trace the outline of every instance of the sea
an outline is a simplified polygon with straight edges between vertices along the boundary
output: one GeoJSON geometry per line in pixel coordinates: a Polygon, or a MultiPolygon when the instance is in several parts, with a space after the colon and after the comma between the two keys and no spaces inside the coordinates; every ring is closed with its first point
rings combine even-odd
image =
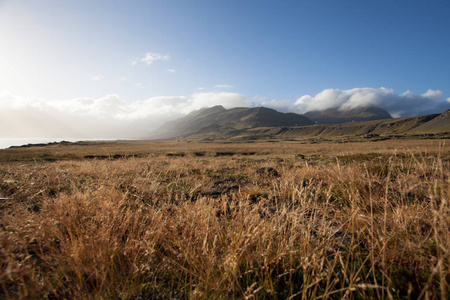
{"type": "Polygon", "coordinates": [[[103,139],[91,139],[81,138],[77,139],[71,138],[0,138],[0,149],[4,149],[8,148],[12,146],[20,146],[30,144],[35,144],[46,143],[57,142],[66,141],[70,142],[102,140],[103,139]]]}

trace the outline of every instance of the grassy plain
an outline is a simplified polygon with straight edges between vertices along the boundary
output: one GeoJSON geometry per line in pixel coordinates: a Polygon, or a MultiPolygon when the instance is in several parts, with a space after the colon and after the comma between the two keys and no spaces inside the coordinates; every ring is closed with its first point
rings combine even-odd
{"type": "Polygon", "coordinates": [[[448,299],[450,291],[450,145],[443,140],[405,140],[359,142],[329,141],[200,142],[150,141],[64,144],[0,150],[0,298],[26,298],[209,299],[368,299],[448,299]]]}

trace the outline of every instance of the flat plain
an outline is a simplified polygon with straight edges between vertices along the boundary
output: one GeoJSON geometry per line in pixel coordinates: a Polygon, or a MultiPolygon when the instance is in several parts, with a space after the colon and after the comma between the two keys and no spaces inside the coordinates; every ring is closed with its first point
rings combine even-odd
{"type": "Polygon", "coordinates": [[[0,150],[0,297],[4,298],[195,299],[448,299],[450,283],[450,143],[442,139],[400,139],[387,140],[367,139],[349,141],[336,139],[276,140],[231,142],[227,141],[134,141],[61,143],[0,150]]]}

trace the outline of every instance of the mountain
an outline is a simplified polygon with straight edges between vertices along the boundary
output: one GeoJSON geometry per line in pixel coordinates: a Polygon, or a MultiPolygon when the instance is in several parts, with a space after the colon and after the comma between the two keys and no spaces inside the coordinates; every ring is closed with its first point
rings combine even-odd
{"type": "Polygon", "coordinates": [[[412,136],[418,134],[436,134],[448,132],[449,120],[443,117],[444,122],[437,122],[436,119],[441,118],[441,114],[434,114],[430,115],[426,115],[413,117],[395,118],[379,120],[352,122],[337,124],[317,124],[295,128],[288,128],[278,135],[284,138],[303,138],[307,137],[316,138],[354,137],[361,136],[380,136],[385,137],[401,135],[407,135],[412,136]],[[424,128],[430,124],[435,124],[428,130],[419,129],[424,128]]]}
{"type": "Polygon", "coordinates": [[[336,108],[332,108],[324,110],[320,110],[312,111],[305,113],[304,115],[313,121],[318,124],[338,124],[350,122],[366,121],[386,119],[392,119],[391,115],[385,110],[381,108],[373,106],[367,107],[361,107],[352,109],[344,110],[340,110],[336,108]]]}
{"type": "Polygon", "coordinates": [[[254,108],[235,108],[227,110],[220,105],[195,111],[180,119],[167,123],[155,131],[151,138],[168,139],[188,138],[193,139],[227,139],[238,140],[278,138],[282,139],[327,138],[339,138],[348,137],[352,138],[371,137],[387,138],[403,136],[408,137],[450,136],[450,110],[445,111],[444,113],[400,118],[392,118],[387,113],[383,114],[383,110],[378,108],[354,110],[345,114],[346,116],[373,117],[370,113],[378,112],[378,116],[389,116],[389,118],[365,121],[356,121],[337,124],[315,124],[309,119],[304,116],[292,113],[281,113],[271,109],[262,107],[254,108]]]}
{"type": "Polygon", "coordinates": [[[426,133],[430,132],[432,133],[436,131],[449,131],[450,133],[450,109],[444,112],[431,120],[415,128],[412,131],[416,133],[426,133]]]}
{"type": "Polygon", "coordinates": [[[214,107],[202,109],[198,111],[193,112],[182,118],[168,123],[157,129],[153,137],[156,138],[174,138],[197,137],[227,137],[234,136],[253,128],[266,127],[299,126],[310,125],[314,123],[309,119],[301,115],[293,113],[282,113],[275,110],[263,107],[249,108],[242,107],[238,108],[226,109],[222,106],[214,106],[214,107]]]}

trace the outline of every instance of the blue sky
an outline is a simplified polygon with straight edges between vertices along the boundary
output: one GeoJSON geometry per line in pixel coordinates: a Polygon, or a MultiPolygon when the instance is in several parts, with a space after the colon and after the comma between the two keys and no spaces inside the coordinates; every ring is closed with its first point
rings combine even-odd
{"type": "MultiPolygon", "coordinates": [[[[91,116],[97,127],[102,121],[132,120],[150,128],[203,106],[222,104],[229,107],[265,105],[286,111],[298,112],[335,106],[348,107],[366,104],[383,105],[394,117],[435,112],[450,107],[450,0],[414,1],[321,1],[233,1],[112,1],[0,0],[0,110],[22,121],[14,123],[15,128],[23,127],[30,113],[71,114],[60,120],[49,120],[55,122],[91,116]]],[[[44,129],[31,132],[17,129],[14,133],[0,132],[0,136],[48,135],[44,129]]],[[[69,134],[84,134],[83,127],[69,134]]],[[[64,135],[66,131],[51,134],[64,135]]]]}

